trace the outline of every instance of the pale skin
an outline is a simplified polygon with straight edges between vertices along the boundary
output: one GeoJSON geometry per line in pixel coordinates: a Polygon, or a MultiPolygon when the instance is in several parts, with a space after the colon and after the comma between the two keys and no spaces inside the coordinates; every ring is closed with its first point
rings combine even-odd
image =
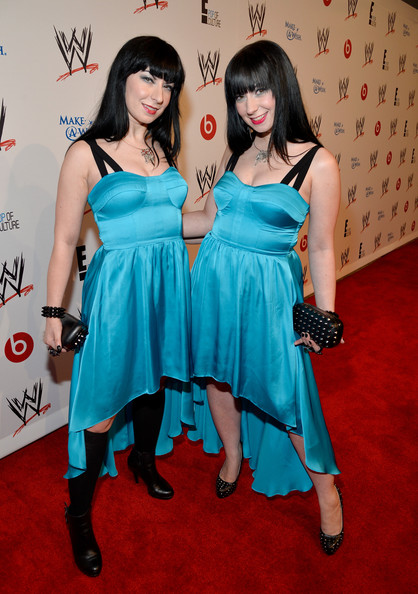
{"type": "MultiPolygon", "coordinates": [[[[47,285],[47,305],[61,307],[71,270],[74,253],[79,237],[88,196],[95,185],[100,181],[101,177],[90,148],[86,142],[80,141],[73,144],[66,154],[61,170],[58,185],[55,218],[54,243],[48,270],[47,285]]],[[[121,141],[109,142],[98,138],[97,143],[126,171],[142,176],[156,176],[162,174],[169,166],[161,148],[157,143],[155,149],[160,159],[153,164],[142,157],[139,149],[147,147],[145,140],[148,125],[161,115],[170,102],[173,87],[162,79],[153,76],[147,71],[140,71],[127,77],[125,96],[129,122],[129,128],[126,135],[121,141]]],[[[47,346],[56,349],[61,346],[62,325],[60,320],[55,318],[46,318],[44,341],[47,346]]],[[[88,429],[99,433],[108,431],[115,417],[111,417],[88,429]]],[[[110,167],[109,173],[113,171],[110,167]]]]}
{"type": "MultiPolygon", "coordinates": [[[[304,200],[310,205],[308,237],[309,262],[316,303],[321,309],[335,311],[335,274],[334,233],[340,201],[340,179],[338,166],[333,156],[324,148],[320,148],[314,158],[299,192],[304,200]]],[[[258,151],[267,149],[274,119],[275,100],[271,90],[255,90],[237,98],[236,109],[241,117],[256,133],[254,144],[239,158],[234,170],[235,175],[245,184],[253,186],[280,182],[292,167],[314,145],[310,142],[304,143],[287,143],[290,165],[276,154],[270,155],[269,162],[255,162],[258,151]]],[[[208,400],[214,422],[224,446],[225,460],[220,472],[220,477],[227,482],[235,481],[239,473],[242,457],[240,426],[241,420],[240,401],[232,395],[229,384],[215,382],[212,378],[208,378],[207,388],[208,400]]],[[[312,472],[304,465],[316,489],[321,513],[321,528],[325,534],[336,535],[342,530],[342,513],[333,475],[312,472]]],[[[185,239],[203,237],[212,227],[217,209],[213,194],[211,191],[202,211],[187,213],[183,216],[183,232],[185,239]]],[[[293,433],[288,434],[302,462],[305,460],[304,439],[293,433]]],[[[231,153],[228,148],[222,159],[216,182],[222,176],[231,153]]],[[[295,345],[305,345],[320,350],[308,335],[296,341],[295,345]]]]}

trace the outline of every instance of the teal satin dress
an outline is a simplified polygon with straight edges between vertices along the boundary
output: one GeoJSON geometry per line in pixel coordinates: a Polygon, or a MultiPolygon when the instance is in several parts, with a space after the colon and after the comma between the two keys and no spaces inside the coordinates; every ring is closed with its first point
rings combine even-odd
{"type": "Polygon", "coordinates": [[[295,303],[303,301],[303,279],[300,259],[294,250],[300,229],[310,209],[298,191],[318,147],[313,147],[282,182],[253,187],[242,183],[232,170],[227,170],[214,189],[214,196],[218,209],[212,230],[203,241],[192,271],[192,321],[193,395],[195,403],[196,429],[187,432],[191,440],[203,439],[204,451],[218,453],[222,445],[210,415],[205,388],[205,377],[230,384],[233,395],[242,399],[242,424],[241,429],[244,454],[253,470],[253,489],[269,496],[288,493],[293,490],[307,491],[313,484],[299,459],[288,436],[288,430],[304,436],[307,467],[316,472],[339,474],[323,415],[309,355],[293,344],[298,337],[293,329],[292,308],[295,303]],[[287,185],[295,176],[294,187],[287,185]]]}
{"type": "Polygon", "coordinates": [[[89,333],[83,347],[74,355],[69,410],[69,465],[66,477],[71,478],[83,472],[86,466],[83,430],[118,414],[109,433],[108,447],[101,474],[117,475],[113,451],[124,449],[134,441],[129,403],[139,395],[158,392],[162,376],[167,378],[166,405],[156,453],[162,455],[172,449],[172,437],[182,433],[182,422],[193,424],[192,402],[174,388],[170,382],[188,381],[190,377],[190,276],[188,256],[182,237],[182,219],[181,210],[187,194],[187,184],[173,166],[160,175],[145,177],[124,171],[93,141],[91,147],[103,176],[92,190],[88,198],[103,244],[94,255],[85,277],[82,296],[82,318],[88,325],[89,333]],[[115,171],[108,174],[102,162],[107,161],[115,171]]]}

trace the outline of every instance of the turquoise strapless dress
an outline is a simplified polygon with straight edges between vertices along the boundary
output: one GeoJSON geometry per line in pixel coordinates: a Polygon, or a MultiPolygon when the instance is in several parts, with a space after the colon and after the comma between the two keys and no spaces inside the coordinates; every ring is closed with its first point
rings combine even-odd
{"type": "Polygon", "coordinates": [[[230,385],[234,396],[242,398],[242,438],[244,454],[254,472],[253,489],[271,496],[297,490],[306,491],[313,485],[287,435],[289,430],[304,437],[307,467],[317,472],[339,474],[321,407],[309,355],[293,343],[299,336],[293,330],[292,308],[295,303],[303,301],[303,280],[300,260],[294,249],[300,229],[310,208],[296,189],[282,183],[254,187],[243,184],[232,171],[227,171],[213,190],[218,209],[213,228],[203,241],[192,271],[192,320],[193,394],[195,402],[196,429],[187,431],[191,440],[203,439],[204,451],[217,454],[222,445],[212,420],[207,401],[204,377],[211,377],[230,385]]]}
{"type": "MultiPolygon", "coordinates": [[[[103,244],[96,252],[89,266],[84,282],[82,298],[82,319],[88,324],[89,333],[81,350],[74,355],[69,412],[69,466],[66,478],[73,478],[86,468],[83,430],[119,413],[109,433],[108,448],[101,473],[117,474],[113,452],[124,449],[135,441],[128,403],[141,394],[157,392],[161,377],[173,378],[176,384],[190,379],[190,279],[188,255],[182,236],[181,210],[187,194],[187,184],[173,166],[158,176],[144,177],[120,170],[104,176],[93,189],[88,198],[103,244]]],[[[167,379],[165,411],[156,452],[163,455],[172,449],[172,437],[182,433],[182,422],[193,424],[192,404],[167,379]]]]}

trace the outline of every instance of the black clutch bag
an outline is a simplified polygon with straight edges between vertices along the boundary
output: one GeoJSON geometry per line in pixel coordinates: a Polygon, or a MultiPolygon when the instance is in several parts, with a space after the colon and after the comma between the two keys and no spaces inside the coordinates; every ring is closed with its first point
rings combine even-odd
{"type": "Polygon", "coordinates": [[[298,303],[293,308],[293,314],[294,330],[300,335],[304,332],[309,334],[312,340],[322,348],[331,348],[336,346],[340,343],[343,333],[343,323],[336,313],[322,310],[308,303],[298,303]]]}
{"type": "Polygon", "coordinates": [[[68,350],[74,350],[79,348],[83,343],[88,333],[88,327],[79,319],[66,312],[61,319],[63,328],[61,337],[62,347],[68,350]]]}

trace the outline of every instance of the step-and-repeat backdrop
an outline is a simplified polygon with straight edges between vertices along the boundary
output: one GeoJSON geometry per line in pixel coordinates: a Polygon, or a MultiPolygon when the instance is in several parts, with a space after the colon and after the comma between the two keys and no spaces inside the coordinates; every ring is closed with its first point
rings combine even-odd
{"type": "MultiPolygon", "coordinates": [[[[141,34],[159,35],[174,45],[182,57],[186,72],[186,83],[181,102],[183,143],[179,166],[190,187],[185,210],[200,209],[212,185],[225,144],[224,70],[232,54],[243,45],[264,38],[277,41],[288,53],[295,67],[314,132],[339,161],[342,184],[341,208],[336,231],[336,258],[338,279],[416,237],[417,205],[416,141],[418,132],[416,103],[418,11],[398,0],[125,0],[113,1],[2,0],[0,9],[0,458],[66,423],[72,354],[50,359],[42,342],[43,320],[39,313],[46,300],[46,274],[53,238],[55,195],[60,166],[67,147],[89,126],[103,90],[109,66],[122,43],[141,34]]],[[[80,306],[82,282],[92,256],[99,243],[92,215],[87,208],[82,232],[74,258],[72,277],[64,305],[74,314],[80,306]]],[[[302,229],[297,247],[304,267],[306,295],[312,291],[307,255],[307,226],[302,229]]],[[[103,361],[103,374],[111,363],[103,361]]],[[[192,260],[197,248],[190,248],[192,260]]]]}

